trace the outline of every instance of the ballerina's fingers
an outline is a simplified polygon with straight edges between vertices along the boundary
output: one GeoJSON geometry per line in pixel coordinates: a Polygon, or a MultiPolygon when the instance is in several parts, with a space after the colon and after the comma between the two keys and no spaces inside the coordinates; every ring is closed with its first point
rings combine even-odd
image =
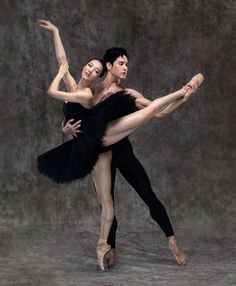
{"type": "Polygon", "coordinates": [[[41,19],[37,19],[37,22],[39,26],[48,30],[52,30],[56,28],[50,21],[41,19]]]}
{"type": "Polygon", "coordinates": [[[37,19],[36,22],[41,26],[47,26],[47,24],[48,24],[46,20],[37,19]]]}

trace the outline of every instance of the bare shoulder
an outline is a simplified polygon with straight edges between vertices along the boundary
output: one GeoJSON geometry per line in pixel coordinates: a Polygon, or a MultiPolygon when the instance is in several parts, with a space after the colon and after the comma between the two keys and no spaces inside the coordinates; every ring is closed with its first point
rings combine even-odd
{"type": "Polygon", "coordinates": [[[134,89],[130,88],[126,88],[125,90],[131,95],[137,98],[142,97],[144,96],[138,91],[134,89]]]}
{"type": "Polygon", "coordinates": [[[90,95],[93,95],[93,92],[91,88],[85,88],[84,91],[90,95]]]}

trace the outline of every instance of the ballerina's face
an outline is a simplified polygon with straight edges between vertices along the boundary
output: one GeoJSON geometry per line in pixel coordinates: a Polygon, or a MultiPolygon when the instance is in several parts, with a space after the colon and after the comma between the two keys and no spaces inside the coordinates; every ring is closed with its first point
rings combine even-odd
{"type": "Polygon", "coordinates": [[[97,80],[102,72],[103,68],[102,63],[98,60],[94,59],[90,61],[83,67],[82,72],[82,78],[86,80],[91,82],[97,80]]]}
{"type": "Polygon", "coordinates": [[[128,59],[124,54],[123,56],[119,56],[113,63],[114,64],[108,63],[107,67],[108,71],[110,71],[112,75],[119,79],[126,79],[128,71],[128,59]]]}

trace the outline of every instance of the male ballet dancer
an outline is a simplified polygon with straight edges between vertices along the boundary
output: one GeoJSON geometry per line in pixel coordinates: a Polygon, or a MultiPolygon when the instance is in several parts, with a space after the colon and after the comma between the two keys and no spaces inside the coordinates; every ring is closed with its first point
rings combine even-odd
{"type": "MultiPolygon", "coordinates": [[[[148,176],[143,167],[133,152],[132,146],[128,138],[126,138],[113,145],[112,152],[112,195],[114,201],[114,188],[116,169],[118,169],[123,176],[135,190],[143,201],[146,203],[149,209],[151,217],[157,222],[165,234],[168,240],[168,244],[170,249],[174,255],[178,264],[183,265],[187,265],[187,259],[185,255],[178,244],[176,237],[165,209],[161,202],[157,198],[152,189],[148,176]]],[[[105,79],[100,83],[95,86],[94,91],[93,105],[97,104],[107,97],[119,90],[124,89],[124,87],[120,85],[120,81],[126,78],[128,70],[128,55],[126,50],[122,48],[117,48],[115,47],[107,50],[104,56],[104,61],[106,62],[107,72],[105,79]]],[[[113,247],[107,256],[108,267],[113,267],[116,262],[116,255],[115,242],[117,226],[117,221],[115,216],[114,218],[108,239],[108,243],[113,247]]],[[[139,108],[143,108],[149,105],[151,101],[145,98],[142,94],[135,90],[126,87],[127,91],[136,97],[136,104],[139,108]]],[[[190,97],[188,96],[171,104],[164,110],[156,115],[157,119],[163,117],[172,112],[186,101],[190,97]]],[[[71,124],[72,121],[68,121],[63,130],[66,134],[76,136],[80,124],[78,122],[71,124]]],[[[191,86],[193,92],[197,86],[191,86]]]]}

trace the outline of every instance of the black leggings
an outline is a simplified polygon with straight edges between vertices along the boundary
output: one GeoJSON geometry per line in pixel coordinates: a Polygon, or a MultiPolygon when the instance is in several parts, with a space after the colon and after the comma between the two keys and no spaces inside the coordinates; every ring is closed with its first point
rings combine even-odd
{"type": "MultiPolygon", "coordinates": [[[[125,139],[114,145],[113,149],[112,170],[112,195],[114,201],[114,188],[116,169],[117,168],[123,176],[128,182],[135,190],[142,200],[145,202],[149,209],[151,217],[157,222],[167,237],[174,235],[174,232],[167,214],[165,209],[161,202],[157,198],[151,187],[151,185],[147,174],[143,167],[134,154],[132,146],[127,137],[125,139]]],[[[108,239],[108,243],[110,244],[112,248],[115,248],[115,239],[116,235],[117,223],[116,217],[115,216],[112,225],[108,239]]]]}

